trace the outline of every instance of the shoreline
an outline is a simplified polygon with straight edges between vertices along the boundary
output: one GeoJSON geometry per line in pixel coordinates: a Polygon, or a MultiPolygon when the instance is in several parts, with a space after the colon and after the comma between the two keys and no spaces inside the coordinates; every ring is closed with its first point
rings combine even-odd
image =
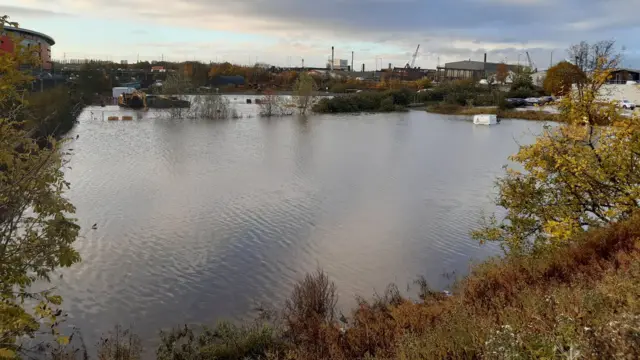
{"type": "Polygon", "coordinates": [[[545,121],[562,122],[560,114],[547,112],[538,110],[521,110],[509,109],[503,110],[496,107],[465,107],[461,106],[437,104],[438,105],[427,106],[424,110],[430,113],[445,115],[474,116],[473,115],[489,114],[496,115],[499,119],[514,119],[536,121],[545,121]]]}

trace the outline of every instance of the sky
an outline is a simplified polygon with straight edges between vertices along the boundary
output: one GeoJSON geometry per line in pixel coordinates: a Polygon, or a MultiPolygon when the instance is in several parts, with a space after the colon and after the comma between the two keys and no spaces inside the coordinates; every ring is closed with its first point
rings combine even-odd
{"type": "Polygon", "coordinates": [[[434,68],[447,62],[465,60],[483,60],[483,54],[488,53],[488,61],[526,64],[526,51],[530,53],[536,68],[542,69],[567,57],[566,48],[583,40],[590,42],[613,39],[622,53],[624,66],[640,68],[640,18],[636,15],[640,7],[640,0],[260,0],[0,0],[0,14],[8,15],[22,27],[49,34],[56,42],[51,52],[55,60],[92,58],[116,61],[171,60],[227,61],[244,65],[259,62],[280,66],[305,66],[324,67],[334,45],[336,58],[350,60],[353,50],[355,68],[359,69],[364,63],[367,70],[393,65],[402,66],[410,61],[416,46],[421,44],[415,66],[434,68]]]}

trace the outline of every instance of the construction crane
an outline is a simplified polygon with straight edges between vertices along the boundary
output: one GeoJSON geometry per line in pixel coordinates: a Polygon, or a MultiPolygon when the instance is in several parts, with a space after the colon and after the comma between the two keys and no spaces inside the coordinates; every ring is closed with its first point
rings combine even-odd
{"type": "Polygon", "coordinates": [[[537,69],[530,56],[528,50],[526,53],[529,66],[532,72],[537,72],[537,69]]]}
{"type": "Polygon", "coordinates": [[[406,65],[407,68],[414,68],[416,59],[417,58],[420,46],[420,44],[419,43],[414,53],[410,62],[409,64],[409,61],[406,65]]]}

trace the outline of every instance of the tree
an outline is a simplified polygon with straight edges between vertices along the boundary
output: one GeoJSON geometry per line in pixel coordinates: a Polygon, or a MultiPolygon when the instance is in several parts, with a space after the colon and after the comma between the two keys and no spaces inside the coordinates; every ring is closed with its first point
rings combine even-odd
{"type": "Polygon", "coordinates": [[[582,41],[581,43],[573,45],[568,49],[568,53],[571,60],[573,60],[575,65],[579,67],[584,72],[589,72],[597,70],[610,69],[614,68],[620,61],[620,55],[615,53],[615,40],[604,40],[592,44],[582,41]]]}
{"type": "Polygon", "coordinates": [[[294,92],[295,100],[297,104],[300,114],[304,115],[309,107],[314,103],[314,93],[317,89],[314,79],[306,72],[299,75],[294,86],[294,92]]]}
{"type": "MultiPolygon", "coordinates": [[[[37,64],[37,59],[17,41],[13,52],[0,52],[0,103],[3,110],[0,114],[0,357],[11,357],[28,350],[16,343],[19,337],[35,335],[43,324],[47,332],[56,334],[61,312],[59,308],[62,299],[49,291],[31,292],[30,287],[36,280],[49,280],[51,274],[56,268],[70,266],[81,259],[72,246],[78,235],[79,228],[72,216],[75,207],[62,196],[69,185],[64,179],[61,169],[64,161],[59,142],[50,137],[46,139],[33,139],[26,122],[20,121],[18,117],[28,105],[24,99],[24,89],[28,88],[33,80],[30,75],[19,70],[19,64],[37,64]],[[35,306],[30,309],[26,299],[35,300],[35,306]]],[[[6,16],[1,18],[0,28],[11,25],[6,16]]],[[[60,342],[65,343],[68,339],[60,336],[60,342]]]]}
{"type": "Polygon", "coordinates": [[[260,105],[260,115],[265,117],[280,116],[287,115],[291,115],[293,112],[291,107],[284,103],[283,98],[279,96],[271,89],[267,89],[264,93],[264,96],[260,100],[259,107],[260,105]]]}
{"type": "Polygon", "coordinates": [[[498,241],[508,253],[535,253],[552,249],[555,245],[575,239],[575,235],[590,229],[629,218],[640,205],[640,125],[637,118],[623,117],[612,103],[607,103],[599,91],[611,76],[611,58],[600,58],[579,88],[565,96],[560,107],[564,124],[555,127],[546,126],[542,135],[531,145],[522,146],[519,152],[510,159],[520,164],[523,170],[508,168],[505,176],[498,180],[497,204],[507,210],[506,216],[502,222],[493,217],[479,230],[472,235],[481,241],[498,241]]]}
{"type": "Polygon", "coordinates": [[[509,71],[507,65],[503,63],[501,63],[497,65],[497,70],[495,76],[496,81],[499,83],[504,84],[509,74],[509,71]]]}
{"type": "Polygon", "coordinates": [[[90,95],[110,93],[112,86],[109,76],[106,73],[103,65],[87,63],[82,66],[79,72],[79,76],[76,82],[76,86],[78,91],[88,96],[90,95]]]}
{"type": "Polygon", "coordinates": [[[585,76],[579,67],[566,61],[563,61],[548,69],[543,84],[544,90],[553,95],[563,96],[570,93],[573,85],[583,81],[585,76]]]}
{"type": "Polygon", "coordinates": [[[511,90],[531,89],[531,90],[535,88],[532,77],[532,71],[528,68],[523,68],[522,70],[514,74],[511,85],[511,90]]]}

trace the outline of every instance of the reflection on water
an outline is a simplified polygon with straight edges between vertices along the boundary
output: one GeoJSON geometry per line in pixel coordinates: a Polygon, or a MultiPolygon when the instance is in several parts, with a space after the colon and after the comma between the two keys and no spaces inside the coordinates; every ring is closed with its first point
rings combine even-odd
{"type": "MultiPolygon", "coordinates": [[[[71,318],[69,322],[81,328],[89,344],[115,324],[132,325],[151,348],[158,330],[185,323],[212,322],[220,318],[241,319],[250,316],[254,303],[280,304],[298,278],[320,266],[337,282],[343,308],[353,305],[354,294],[368,296],[394,281],[402,287],[420,275],[425,275],[433,287],[444,288],[451,282],[441,274],[467,271],[471,259],[481,259],[497,252],[495,247],[480,247],[469,238],[469,231],[477,225],[482,213],[495,211],[491,201],[493,184],[508,156],[517,150],[516,141],[527,142],[543,125],[534,122],[506,121],[495,127],[475,126],[458,118],[415,112],[396,114],[295,117],[272,119],[252,117],[230,121],[170,120],[149,112],[130,122],[102,121],[102,108],[89,108],[72,134],[74,154],[67,176],[73,187],[69,194],[86,235],[76,243],[84,261],[65,271],[58,285],[71,318]],[[89,230],[97,222],[98,230],[89,230]]],[[[244,105],[244,97],[235,97],[239,111],[246,116],[255,113],[255,105],[244,105]]]]}

